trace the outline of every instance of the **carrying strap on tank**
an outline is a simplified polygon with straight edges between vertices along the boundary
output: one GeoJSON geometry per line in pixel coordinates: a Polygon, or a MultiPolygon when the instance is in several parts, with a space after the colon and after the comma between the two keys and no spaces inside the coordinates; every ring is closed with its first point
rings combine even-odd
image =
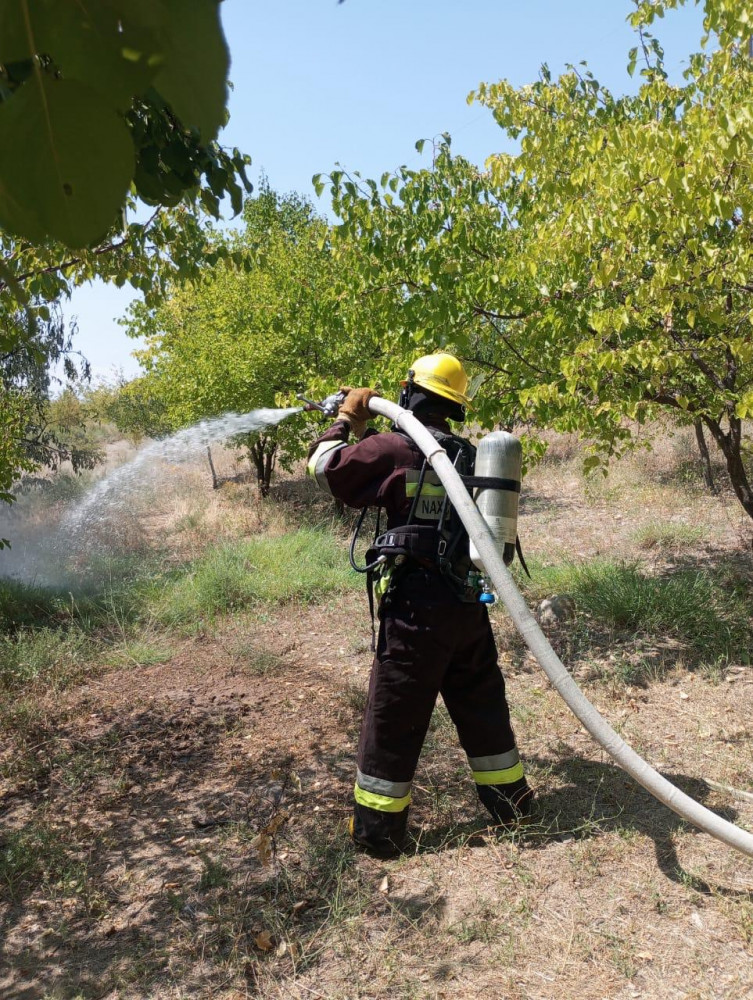
{"type": "MultiPolygon", "coordinates": [[[[355,570],[365,574],[371,626],[371,651],[376,650],[375,606],[375,577],[383,565],[390,565],[391,577],[387,592],[391,591],[399,580],[401,571],[410,569],[410,563],[436,567],[460,595],[465,585],[464,572],[457,572],[454,557],[460,544],[468,535],[458,518],[454,517],[449,497],[445,494],[436,525],[415,523],[418,506],[430,464],[424,459],[419,474],[406,524],[380,533],[381,507],[377,513],[377,520],[372,544],[366,555],[366,565],[359,567],[355,561],[355,547],[367,509],[362,511],[356,526],[350,548],[350,563],[355,570]]],[[[520,492],[520,482],[516,480],[470,474],[475,458],[475,448],[462,438],[428,426],[431,434],[452,456],[462,482],[470,493],[474,489],[497,489],[520,492]]],[[[523,555],[519,537],[516,537],[516,551],[522,567],[530,579],[530,574],[523,555]]],[[[394,433],[400,433],[413,445],[412,438],[396,428],[394,433]]]]}
{"type": "Polygon", "coordinates": [[[467,489],[482,488],[499,489],[519,493],[521,489],[521,485],[519,481],[511,479],[470,475],[461,475],[460,478],[467,489]]]}
{"type": "MultiPolygon", "coordinates": [[[[475,489],[496,489],[520,493],[521,487],[520,481],[501,477],[477,476],[466,472],[467,467],[473,468],[475,461],[475,448],[464,439],[436,428],[426,427],[432,435],[448,452],[455,451],[453,464],[463,466],[458,469],[459,476],[469,493],[475,489]]],[[[455,530],[448,538],[446,532],[441,532],[450,498],[445,498],[438,526],[445,542],[443,548],[441,537],[437,542],[437,552],[435,557],[444,571],[450,569],[452,556],[466,533],[462,525],[457,525],[455,530]]],[[[423,460],[417,488],[407,522],[408,526],[413,523],[420,495],[428,468],[428,460],[423,460]]],[[[516,535],[515,550],[523,570],[530,579],[531,575],[523,554],[519,536],[516,535]]],[[[402,430],[395,428],[395,432],[401,434],[412,443],[412,439],[402,430]]],[[[375,537],[375,546],[378,541],[375,537]]]]}

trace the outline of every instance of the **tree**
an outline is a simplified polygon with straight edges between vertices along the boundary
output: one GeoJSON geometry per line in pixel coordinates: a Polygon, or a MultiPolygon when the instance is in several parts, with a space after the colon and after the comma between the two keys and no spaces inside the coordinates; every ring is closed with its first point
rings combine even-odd
{"type": "Polygon", "coordinates": [[[67,328],[59,309],[52,309],[32,323],[26,313],[19,311],[15,316],[15,348],[0,358],[0,382],[5,401],[15,399],[25,415],[24,422],[16,441],[19,452],[19,465],[24,468],[44,466],[56,470],[64,462],[70,462],[74,471],[93,468],[100,458],[99,451],[80,432],[83,421],[79,400],[70,386],[89,380],[88,363],[72,350],[73,331],[67,328]],[[67,385],[60,399],[53,405],[50,399],[53,382],[62,383],[62,379],[51,374],[51,365],[62,366],[67,385]]]}
{"type": "MultiPolygon", "coordinates": [[[[296,195],[280,196],[264,185],[257,197],[246,202],[243,212],[243,230],[213,239],[227,250],[215,269],[206,269],[196,281],[173,288],[160,305],[136,304],[131,311],[130,332],[147,337],[147,349],[136,354],[147,373],[135,386],[136,395],[163,403],[168,421],[176,428],[231,410],[244,412],[289,401],[295,392],[311,386],[313,392],[357,371],[368,347],[364,338],[349,337],[331,291],[337,279],[325,221],[316,216],[309,202],[296,195]]],[[[300,454],[309,435],[304,421],[289,421],[272,432],[254,435],[245,442],[263,494],[267,492],[280,444],[289,459],[300,454]]]]}
{"type": "Polygon", "coordinates": [[[136,444],[146,437],[160,438],[169,434],[175,429],[168,417],[165,401],[155,397],[149,387],[149,380],[141,376],[127,381],[122,374],[112,383],[101,382],[84,390],[83,397],[87,419],[102,423],[114,424],[121,433],[126,433],[136,444]]]}
{"type": "MultiPolygon", "coordinates": [[[[197,0],[189,5],[175,0],[104,0],[96,5],[69,0],[0,0],[0,323],[0,350],[5,368],[26,365],[28,344],[34,341],[35,362],[44,368],[54,361],[53,342],[45,338],[53,307],[69,295],[72,288],[94,278],[131,285],[153,302],[166,287],[186,278],[203,262],[214,263],[226,248],[212,245],[205,217],[219,218],[223,198],[238,212],[250,185],[244,171],[249,159],[237,150],[225,150],[214,140],[226,117],[228,57],[218,13],[219,0],[197,0]]],[[[5,429],[20,433],[0,450],[0,489],[4,496],[29,455],[22,428],[30,413],[28,395],[6,381],[4,402],[17,417],[5,429]]]]}
{"type": "Polygon", "coordinates": [[[72,348],[73,331],[66,326],[58,308],[43,309],[32,319],[27,312],[18,309],[7,317],[2,342],[11,344],[10,349],[0,355],[0,407],[7,412],[1,431],[3,439],[0,449],[0,500],[11,501],[14,496],[9,492],[14,476],[42,466],[55,469],[68,460],[75,471],[92,468],[99,459],[99,451],[81,432],[80,404],[70,387],[88,380],[88,364],[72,348]],[[67,387],[61,399],[52,405],[50,398],[53,382],[62,385],[64,381],[67,387]],[[53,376],[51,369],[56,364],[62,369],[63,377],[53,376]]]}
{"type": "Polygon", "coordinates": [[[354,240],[361,250],[347,278],[353,300],[392,342],[418,342],[425,348],[449,345],[490,373],[488,389],[476,415],[488,425],[500,414],[585,434],[595,443],[587,467],[596,467],[634,442],[634,427],[665,411],[688,423],[703,422],[723,454],[731,486],[746,512],[753,518],[753,492],[745,460],[744,420],[753,414],[753,194],[749,182],[753,161],[753,68],[747,56],[748,6],[740,0],[706,0],[706,49],[691,56],[683,84],[668,81],[659,42],[647,31],[654,19],[684,0],[639,3],[633,18],[640,42],[629,56],[631,72],[642,58],[642,85],[635,96],[614,97],[584,67],[572,67],[555,81],[544,66],[539,81],[518,89],[505,82],[482,86],[473,97],[491,110],[500,125],[520,145],[517,154],[492,156],[482,171],[452,153],[448,136],[435,147],[432,168],[384,175],[380,184],[336,171],[328,179],[350,257],[354,240]]]}

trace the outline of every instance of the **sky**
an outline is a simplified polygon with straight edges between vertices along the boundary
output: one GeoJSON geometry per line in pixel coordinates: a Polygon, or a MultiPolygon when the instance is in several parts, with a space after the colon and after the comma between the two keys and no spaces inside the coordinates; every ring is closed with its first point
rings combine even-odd
{"type": "MultiPolygon", "coordinates": [[[[274,190],[303,192],[316,202],[310,178],[339,164],[373,178],[404,163],[414,168],[427,165],[429,146],[422,157],[415,150],[416,140],[451,133],[455,150],[480,165],[493,152],[512,148],[488,111],[465,100],[478,83],[507,79],[518,86],[535,79],[544,61],[557,74],[568,64],[585,60],[598,79],[616,93],[634,90],[639,82],[626,74],[627,52],[637,41],[626,20],[634,5],[625,0],[344,0],[224,0],[220,9],[231,56],[230,122],[219,138],[223,146],[237,146],[252,157],[251,177],[255,184],[263,171],[274,190]]],[[[97,283],[77,290],[64,311],[79,326],[75,346],[90,360],[95,378],[111,378],[119,371],[131,378],[140,371],[131,354],[136,344],[116,321],[123,316],[134,292],[97,283]]],[[[669,75],[679,78],[689,53],[699,48],[701,13],[693,5],[658,22],[654,30],[664,46],[669,75]]],[[[325,195],[317,205],[325,214],[329,208],[325,195]]]]}

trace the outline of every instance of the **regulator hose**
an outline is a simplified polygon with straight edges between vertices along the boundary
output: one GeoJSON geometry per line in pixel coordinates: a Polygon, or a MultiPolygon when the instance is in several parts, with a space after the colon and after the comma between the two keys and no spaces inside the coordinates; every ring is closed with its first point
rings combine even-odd
{"type": "Polygon", "coordinates": [[[579,689],[544,635],[513,580],[498,551],[492,535],[444,449],[412,413],[381,397],[372,397],[367,405],[373,414],[385,416],[412,439],[430,462],[482,558],[487,573],[519,632],[557,692],[591,735],[623,769],[660,801],[684,819],[715,838],[753,858],[753,835],[714,813],[677,788],[640,757],[615,731],[579,689]]]}

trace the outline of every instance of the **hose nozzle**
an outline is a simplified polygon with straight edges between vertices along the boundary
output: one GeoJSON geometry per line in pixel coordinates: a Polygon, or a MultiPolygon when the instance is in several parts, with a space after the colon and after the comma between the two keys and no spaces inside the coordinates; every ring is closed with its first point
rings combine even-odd
{"type": "Polygon", "coordinates": [[[320,402],[308,399],[301,393],[296,394],[296,398],[303,402],[305,411],[310,411],[317,410],[332,418],[337,416],[340,407],[346,398],[347,394],[341,390],[336,393],[330,395],[320,402]]]}

